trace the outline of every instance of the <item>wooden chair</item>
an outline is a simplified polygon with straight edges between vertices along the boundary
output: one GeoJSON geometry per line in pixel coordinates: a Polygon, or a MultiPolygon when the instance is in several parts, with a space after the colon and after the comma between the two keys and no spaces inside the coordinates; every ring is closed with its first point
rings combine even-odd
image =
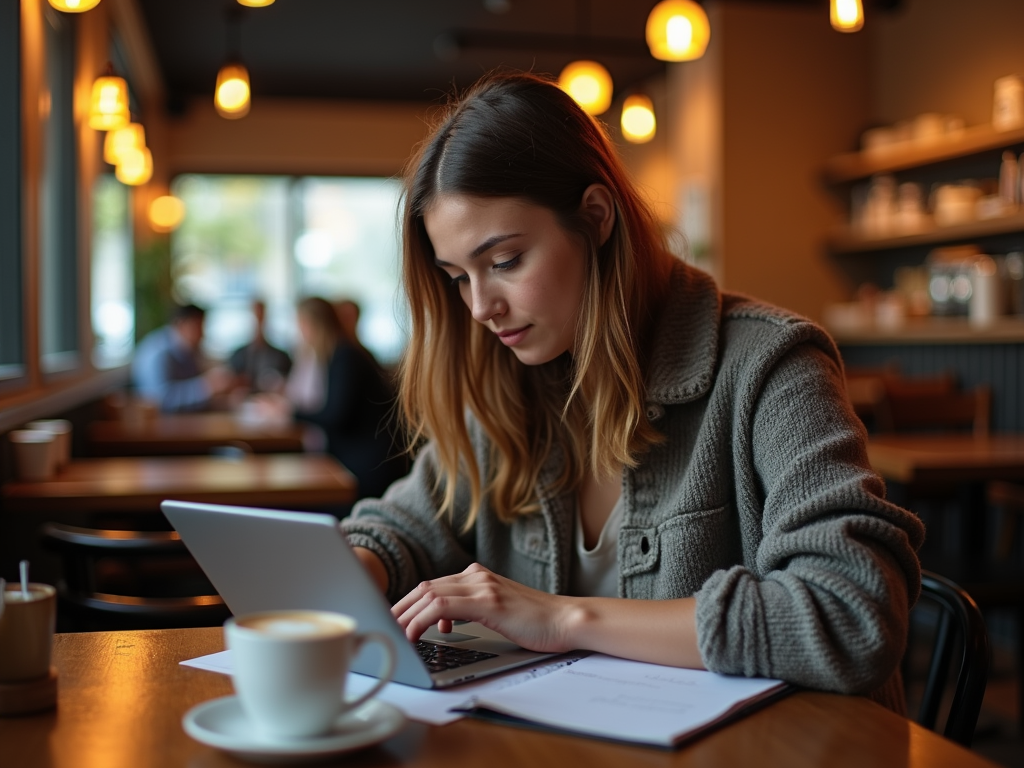
{"type": "Polygon", "coordinates": [[[90,529],[48,522],[43,531],[43,547],[60,554],[64,577],[58,585],[59,615],[64,630],[96,630],[219,626],[231,613],[208,582],[175,531],[135,531],[90,529]]]}
{"type": "Polygon", "coordinates": [[[919,618],[926,606],[934,606],[938,610],[930,650],[924,692],[916,721],[935,731],[951,670],[954,678],[952,697],[942,734],[966,747],[971,745],[987,682],[990,653],[988,635],[980,609],[970,595],[955,583],[937,574],[923,571],[921,597],[914,614],[919,618]]]}
{"type": "Polygon", "coordinates": [[[971,390],[960,390],[952,374],[928,378],[906,378],[895,376],[883,377],[884,394],[877,408],[877,425],[879,432],[970,431],[977,436],[985,436],[990,432],[991,389],[984,385],[971,390]]]}

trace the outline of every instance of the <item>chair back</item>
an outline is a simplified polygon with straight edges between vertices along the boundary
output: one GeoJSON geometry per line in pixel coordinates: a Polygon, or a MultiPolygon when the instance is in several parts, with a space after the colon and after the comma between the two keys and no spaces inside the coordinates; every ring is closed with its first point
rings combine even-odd
{"type": "Polygon", "coordinates": [[[66,619],[64,630],[131,629],[218,626],[231,615],[228,609],[209,583],[175,531],[138,531],[93,529],[48,522],[42,532],[42,546],[60,555],[63,577],[57,588],[60,605],[59,618],[66,619]]]}
{"type": "Polygon", "coordinates": [[[951,375],[917,379],[897,377],[883,378],[884,394],[877,408],[877,428],[881,432],[945,431],[969,431],[978,437],[988,435],[990,430],[991,390],[986,385],[970,390],[960,390],[951,375]]]}
{"type": "Polygon", "coordinates": [[[917,721],[927,728],[935,730],[940,708],[952,670],[955,680],[952,699],[943,732],[946,737],[967,747],[971,745],[986,686],[989,666],[989,640],[983,617],[976,603],[969,594],[953,582],[935,573],[922,571],[921,601],[933,604],[938,608],[938,617],[925,684],[925,688],[917,721]],[[953,658],[956,649],[962,650],[958,659],[953,658]]]}

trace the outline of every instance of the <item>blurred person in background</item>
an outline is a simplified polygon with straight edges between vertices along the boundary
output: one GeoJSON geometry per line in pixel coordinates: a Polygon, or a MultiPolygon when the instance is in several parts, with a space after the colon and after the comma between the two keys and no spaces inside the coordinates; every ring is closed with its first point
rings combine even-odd
{"type": "Polygon", "coordinates": [[[359,482],[359,497],[380,495],[392,481],[405,475],[408,467],[405,454],[398,440],[392,415],[395,393],[388,379],[372,355],[356,341],[352,341],[341,327],[335,307],[322,298],[310,297],[300,302],[296,310],[301,341],[283,396],[261,395],[257,400],[273,409],[290,411],[294,418],[318,426],[324,434],[327,452],[333,455],[355,475],[359,482]]]}
{"type": "Polygon", "coordinates": [[[235,385],[235,376],[224,366],[215,366],[207,370],[200,352],[206,311],[194,304],[176,307],[169,324],[151,332],[137,346],[132,364],[132,378],[135,389],[140,397],[157,405],[160,411],[168,413],[202,410],[212,407],[219,396],[228,392],[235,385]]]}
{"type": "Polygon", "coordinates": [[[334,308],[336,313],[343,333],[350,342],[359,346],[363,346],[358,334],[358,325],[361,313],[361,309],[359,305],[356,301],[349,299],[342,299],[334,302],[334,308]]]}
{"type": "Polygon", "coordinates": [[[288,353],[271,345],[265,337],[265,326],[266,304],[261,300],[254,300],[252,304],[252,312],[256,323],[252,340],[232,353],[227,363],[235,375],[239,377],[239,383],[251,392],[276,392],[281,390],[292,367],[292,361],[288,353]]]}

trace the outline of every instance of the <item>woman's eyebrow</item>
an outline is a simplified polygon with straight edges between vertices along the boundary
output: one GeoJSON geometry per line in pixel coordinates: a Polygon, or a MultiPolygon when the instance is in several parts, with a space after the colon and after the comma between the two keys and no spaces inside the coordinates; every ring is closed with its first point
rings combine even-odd
{"type": "MultiPolygon", "coordinates": [[[[471,260],[476,258],[493,247],[507,240],[520,236],[522,233],[511,233],[509,234],[496,235],[487,239],[474,248],[468,256],[471,260]]],[[[435,265],[442,267],[454,266],[453,265],[440,259],[435,258],[435,265]]]]}

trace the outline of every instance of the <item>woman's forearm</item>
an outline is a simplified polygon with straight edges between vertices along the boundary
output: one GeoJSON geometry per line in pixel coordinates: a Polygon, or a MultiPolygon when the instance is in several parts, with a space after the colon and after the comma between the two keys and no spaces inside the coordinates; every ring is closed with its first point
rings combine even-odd
{"type": "Polygon", "coordinates": [[[353,547],[353,551],[360,562],[380,589],[382,593],[386,595],[389,584],[389,581],[386,569],[382,561],[372,550],[362,547],[353,547]]]}
{"type": "Polygon", "coordinates": [[[631,659],[681,667],[703,669],[704,665],[698,649],[695,619],[696,598],[685,598],[670,600],[639,600],[612,598],[568,598],[559,598],[568,602],[562,613],[566,631],[565,641],[569,647],[591,650],[631,659]]]}

